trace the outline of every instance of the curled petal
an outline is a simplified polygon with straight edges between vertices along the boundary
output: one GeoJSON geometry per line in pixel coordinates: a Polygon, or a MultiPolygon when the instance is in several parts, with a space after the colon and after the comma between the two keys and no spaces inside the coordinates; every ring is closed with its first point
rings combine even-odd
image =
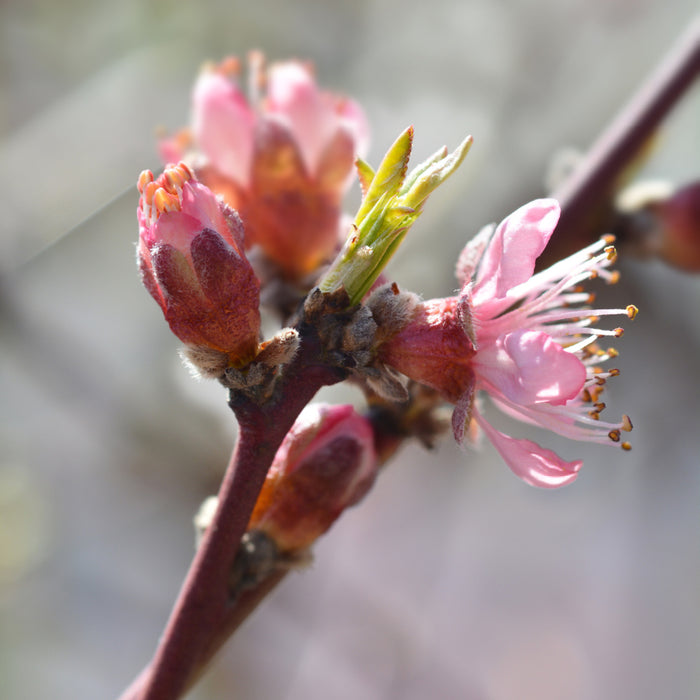
{"type": "Polygon", "coordinates": [[[561,405],[576,397],[582,389],[586,379],[586,367],[574,354],[568,352],[546,333],[539,331],[518,330],[504,335],[480,349],[474,359],[474,364],[478,366],[477,374],[495,397],[503,395],[516,404],[527,405],[542,403],[561,405]]]}
{"type": "Polygon", "coordinates": [[[327,189],[343,189],[352,182],[354,178],[353,165],[356,158],[356,142],[348,129],[339,127],[333,137],[324,148],[320,156],[317,171],[317,180],[319,185],[327,189]]]}
{"type": "Polygon", "coordinates": [[[365,113],[357,102],[348,98],[341,98],[338,103],[337,108],[338,115],[344,128],[348,130],[353,137],[355,144],[355,150],[357,156],[364,157],[369,149],[370,132],[369,125],[365,113]]]}
{"type": "Polygon", "coordinates": [[[247,183],[252,156],[255,116],[241,90],[228,77],[217,71],[205,70],[198,79],[193,94],[193,132],[199,146],[208,159],[217,170],[241,184],[247,183]]]}
{"type": "Polygon", "coordinates": [[[474,304],[481,307],[480,312],[491,317],[511,304],[506,298],[510,289],[526,281],[532,276],[536,260],[545,248],[559,219],[560,209],[555,199],[541,199],[528,203],[509,216],[500,224],[485,251],[478,271],[474,292],[474,304]]]}
{"type": "Polygon", "coordinates": [[[532,441],[524,439],[516,439],[502,433],[491,426],[481,415],[474,411],[474,416],[485,433],[513,473],[530,485],[542,488],[557,488],[570,483],[575,480],[582,465],[582,461],[566,462],[552,451],[544,448],[532,441]]]}
{"type": "Polygon", "coordinates": [[[333,134],[337,121],[331,102],[319,90],[309,69],[301,63],[291,61],[271,66],[268,75],[268,110],[284,118],[298,143],[306,165],[311,173],[315,172],[323,146],[333,134]]]}

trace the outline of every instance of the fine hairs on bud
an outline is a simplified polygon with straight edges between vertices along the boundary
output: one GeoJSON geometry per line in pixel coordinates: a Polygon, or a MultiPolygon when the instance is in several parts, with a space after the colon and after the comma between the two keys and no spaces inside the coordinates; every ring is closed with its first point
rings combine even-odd
{"type": "Polygon", "coordinates": [[[292,328],[285,328],[280,331],[268,341],[266,341],[259,346],[259,352],[254,361],[270,367],[284,365],[292,361],[298,350],[300,341],[298,331],[292,328]]]}
{"type": "Polygon", "coordinates": [[[382,286],[375,290],[368,298],[366,305],[370,310],[378,328],[375,335],[375,344],[377,345],[400,332],[412,319],[416,308],[420,300],[416,294],[399,290],[397,283],[390,283],[382,286]]]}
{"type": "Polygon", "coordinates": [[[216,379],[222,376],[230,362],[229,356],[225,353],[203,346],[186,346],[179,351],[181,358],[193,377],[197,379],[216,379]]]}
{"type": "Polygon", "coordinates": [[[298,332],[292,328],[284,328],[271,339],[259,345],[257,357],[244,368],[228,367],[218,379],[222,384],[233,391],[244,394],[257,403],[262,403],[272,395],[278,378],[283,367],[293,359],[298,349],[300,341],[298,332]]]}

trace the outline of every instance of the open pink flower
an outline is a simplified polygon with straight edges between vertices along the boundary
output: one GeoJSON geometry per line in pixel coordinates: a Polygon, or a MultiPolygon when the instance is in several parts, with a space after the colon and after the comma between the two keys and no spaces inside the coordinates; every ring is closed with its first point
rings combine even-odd
{"type": "Polygon", "coordinates": [[[150,171],[144,171],[139,179],[140,198],[137,213],[140,231],[138,250],[138,260],[143,283],[160,306],[173,332],[193,351],[210,350],[221,355],[221,372],[228,366],[240,367],[253,359],[257,351],[260,323],[259,306],[259,284],[243,250],[243,227],[236,214],[206,187],[195,180],[190,169],[183,163],[167,168],[156,180],[150,171]]]}
{"type": "Polygon", "coordinates": [[[555,200],[535,200],[513,213],[496,228],[486,228],[462,250],[456,272],[462,287],[458,296],[420,303],[409,325],[380,348],[380,359],[413,379],[433,386],[454,403],[453,428],[456,440],[463,444],[472,420],[481,427],[511,469],[527,483],[543,487],[557,487],[575,480],[581,461],[568,462],[534,442],[505,435],[489,424],[474,400],[478,391],[485,391],[502,411],[524,422],[544,427],[570,438],[603,443],[620,442],[621,432],[631,430],[629,417],[615,423],[601,422],[599,397],[606,379],[618,371],[601,372],[600,364],[616,354],[614,350],[601,351],[594,342],[602,336],[621,336],[622,329],[604,330],[593,325],[602,315],[636,315],[636,308],[594,310],[582,305],[592,302],[592,296],[579,290],[580,282],[596,276],[613,282],[617,277],[607,269],[616,257],[608,237],[534,275],[535,262],[549,241],[559,218],[559,206],[555,200]]]}
{"type": "Polygon", "coordinates": [[[367,149],[368,127],[363,112],[354,101],[319,90],[310,65],[296,61],[273,64],[264,72],[262,55],[253,53],[251,57],[250,99],[239,86],[240,63],[231,57],[218,65],[205,67],[197,81],[193,93],[192,128],[189,136],[179,135],[161,142],[161,156],[167,161],[188,157],[201,181],[224,198],[240,215],[246,227],[246,246],[258,245],[288,280],[299,280],[332,257],[339,245],[339,237],[344,231],[340,201],[352,180],[354,161],[367,149]]]}

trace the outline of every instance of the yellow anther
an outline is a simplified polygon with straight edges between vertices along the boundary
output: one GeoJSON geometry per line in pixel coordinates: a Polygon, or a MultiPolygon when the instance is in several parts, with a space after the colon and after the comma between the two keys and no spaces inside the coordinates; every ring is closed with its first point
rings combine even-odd
{"type": "Polygon", "coordinates": [[[622,417],[622,430],[626,432],[630,432],[633,428],[633,426],[630,418],[628,415],[624,414],[622,417]]]}
{"type": "Polygon", "coordinates": [[[620,327],[616,328],[613,330],[615,337],[620,338],[624,333],[624,329],[620,327]]]}
{"type": "Polygon", "coordinates": [[[616,430],[612,430],[608,433],[608,437],[614,442],[620,442],[621,436],[621,434],[619,430],[615,429],[616,430]]]}
{"type": "Polygon", "coordinates": [[[151,181],[146,183],[142,194],[145,204],[149,206],[152,205],[155,193],[158,191],[159,187],[155,182],[151,181]]]}
{"type": "Polygon", "coordinates": [[[615,284],[619,281],[620,277],[620,272],[616,270],[611,272],[610,277],[608,281],[609,284],[615,284]]]}
{"type": "Polygon", "coordinates": [[[638,309],[636,306],[632,305],[627,305],[626,310],[627,314],[630,319],[634,319],[638,313],[638,309]]]}
{"type": "Polygon", "coordinates": [[[620,372],[620,370],[615,368],[608,371],[610,372],[608,373],[610,377],[615,377],[619,376],[620,372]]]}
{"type": "Polygon", "coordinates": [[[597,421],[600,417],[598,412],[596,411],[589,411],[588,414],[591,418],[597,421]]]}
{"type": "Polygon", "coordinates": [[[631,444],[628,442],[625,442],[621,443],[621,448],[626,451],[630,451],[631,449],[631,444]]]}
{"type": "Polygon", "coordinates": [[[593,387],[592,388],[590,392],[591,398],[593,402],[597,402],[600,395],[603,391],[602,385],[606,382],[603,380],[601,384],[599,386],[593,387]]]}
{"type": "Polygon", "coordinates": [[[605,246],[604,251],[606,253],[608,261],[615,261],[617,257],[617,252],[614,246],[610,245],[610,246],[605,246]]]}
{"type": "Polygon", "coordinates": [[[602,237],[603,242],[610,246],[614,243],[616,239],[614,235],[612,234],[607,234],[602,237]]]}
{"type": "Polygon", "coordinates": [[[607,349],[607,353],[610,358],[614,358],[619,356],[619,352],[613,347],[611,347],[607,349]]]}
{"type": "Polygon", "coordinates": [[[160,179],[162,180],[162,184],[170,193],[175,194],[187,181],[192,180],[194,176],[190,168],[183,162],[173,166],[169,166],[164,172],[160,179]]]}
{"type": "Polygon", "coordinates": [[[176,195],[168,193],[163,187],[157,189],[153,197],[153,203],[156,210],[159,215],[168,212],[179,210],[181,205],[179,199],[176,195]]]}
{"type": "Polygon", "coordinates": [[[169,194],[177,195],[178,188],[181,188],[184,183],[174,168],[173,169],[169,169],[164,172],[162,178],[162,186],[169,194]]]}
{"type": "Polygon", "coordinates": [[[137,185],[139,193],[143,193],[144,189],[148,183],[150,183],[154,181],[153,173],[149,170],[143,170],[138,179],[137,185]]]}
{"type": "Polygon", "coordinates": [[[196,178],[192,170],[184,161],[180,161],[177,166],[178,170],[179,170],[186,181],[191,180],[196,178]]]}

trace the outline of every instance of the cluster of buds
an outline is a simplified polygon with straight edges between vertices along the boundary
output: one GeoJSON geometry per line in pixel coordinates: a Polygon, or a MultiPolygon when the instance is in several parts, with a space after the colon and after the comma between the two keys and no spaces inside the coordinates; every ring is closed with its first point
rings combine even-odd
{"type": "Polygon", "coordinates": [[[164,162],[175,162],[184,158],[193,168],[199,180],[225,199],[241,215],[246,231],[246,247],[258,246],[267,261],[284,280],[298,284],[332,259],[344,237],[346,222],[341,209],[342,197],[351,183],[354,160],[365,153],[368,141],[368,129],[364,113],[354,101],[320,90],[315,81],[311,65],[295,61],[273,64],[266,71],[261,54],[252,53],[249,58],[249,97],[240,87],[241,64],[237,59],[230,58],[217,65],[206,65],[199,77],[193,90],[192,127],[162,141],[160,149],[164,162]]]}
{"type": "Polygon", "coordinates": [[[139,179],[139,263],[142,279],[197,370],[274,412],[274,384],[286,371],[295,372],[294,357],[304,338],[314,338],[314,361],[360,383],[370,404],[371,423],[349,407],[317,407],[304,412],[280,447],[250,521],[249,539],[271,541],[275,555],[299,557],[348,505],[355,503],[374,481],[379,453],[392,453],[400,440],[413,435],[429,445],[444,428],[443,405],[453,403],[452,430],[461,445],[483,431],[515,474],[530,484],[551,489],[573,481],[582,462],[567,461],[531,440],[507,436],[486,419],[482,395],[510,416],[574,439],[628,446],[621,435],[632,428],[628,416],[612,422],[601,420],[603,386],[618,371],[600,368],[616,351],[599,347],[600,338],[621,336],[623,330],[599,328],[598,318],[617,314],[633,318],[637,308],[590,308],[594,298],[580,286],[594,276],[614,283],[612,239],[606,238],[536,274],[535,265],[558,224],[559,206],[555,200],[538,200],[525,205],[497,226],[485,227],[465,248],[456,264],[460,290],[455,296],[425,301],[385,280],[383,269],[423,210],[429,195],[459,167],[470,147],[470,137],[451,153],[445,147],[409,172],[413,130],[409,127],[394,143],[375,172],[360,156],[368,140],[365,119],[356,103],[319,90],[308,65],[296,62],[273,65],[266,72],[259,55],[253,55],[248,98],[239,87],[240,63],[232,60],[205,68],[194,89],[192,128],[160,143],[167,166],[158,178],[146,170],[139,179]],[[260,342],[260,304],[275,279],[299,291],[296,303],[283,314],[288,326],[270,340],[260,342]],[[356,163],[363,198],[353,222],[341,212],[342,198],[356,163]]]}

